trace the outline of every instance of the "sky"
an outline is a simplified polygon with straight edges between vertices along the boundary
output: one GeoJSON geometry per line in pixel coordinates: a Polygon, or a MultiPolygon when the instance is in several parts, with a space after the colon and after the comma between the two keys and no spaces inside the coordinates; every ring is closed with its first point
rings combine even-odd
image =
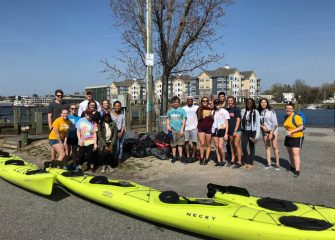
{"type": "MultiPolygon", "coordinates": [[[[28,1],[16,0],[0,0],[0,95],[6,96],[11,95],[53,94],[55,89],[62,88],[66,94],[84,90],[86,86],[105,85],[110,84],[111,80],[101,71],[105,68],[101,61],[107,58],[111,63],[120,64],[112,59],[118,56],[118,49],[122,48],[119,32],[112,25],[113,16],[109,6],[109,0],[32,0],[28,1]]],[[[254,70],[261,81],[261,90],[266,90],[276,83],[292,84],[296,79],[301,79],[311,86],[317,86],[335,81],[333,70],[335,66],[335,0],[236,0],[234,4],[227,9],[224,21],[226,26],[218,30],[224,37],[222,41],[213,43],[215,51],[225,56],[222,61],[208,65],[208,70],[213,70],[226,64],[241,71],[254,70]]]]}

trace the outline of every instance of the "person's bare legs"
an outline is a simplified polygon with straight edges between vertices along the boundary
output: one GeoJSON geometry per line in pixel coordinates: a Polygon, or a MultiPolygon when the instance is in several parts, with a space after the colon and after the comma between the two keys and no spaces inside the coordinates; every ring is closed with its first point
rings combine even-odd
{"type": "Polygon", "coordinates": [[[205,134],[207,148],[206,146],[206,160],[209,160],[209,158],[211,151],[211,141],[212,137],[211,134],[205,134]]]}
{"type": "Polygon", "coordinates": [[[265,148],[266,158],[268,167],[269,165],[270,167],[272,163],[271,158],[271,144],[269,139],[268,136],[263,136],[263,140],[265,148]]]}
{"type": "Polygon", "coordinates": [[[280,164],[279,159],[279,153],[278,138],[278,133],[274,135],[274,139],[272,141],[271,139],[272,146],[274,153],[275,156],[276,164],[279,168],[280,164]]]}
{"type": "Polygon", "coordinates": [[[204,157],[204,155],[205,141],[206,137],[204,132],[200,132],[198,133],[199,139],[199,143],[200,157],[200,161],[202,161],[204,157]]]}
{"type": "Polygon", "coordinates": [[[217,162],[221,162],[221,157],[219,147],[219,138],[217,136],[213,137],[216,153],[217,161],[217,162]]]}

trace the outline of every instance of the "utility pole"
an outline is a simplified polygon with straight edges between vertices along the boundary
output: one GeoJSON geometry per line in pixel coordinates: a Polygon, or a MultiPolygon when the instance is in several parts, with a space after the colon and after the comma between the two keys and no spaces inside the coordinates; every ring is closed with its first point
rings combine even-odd
{"type": "Polygon", "coordinates": [[[152,132],[152,116],[153,102],[152,104],[153,96],[153,74],[154,56],[152,52],[152,5],[151,0],[146,0],[146,11],[147,15],[146,28],[147,36],[146,57],[146,85],[147,101],[146,106],[147,104],[146,115],[146,122],[147,132],[152,132]]]}

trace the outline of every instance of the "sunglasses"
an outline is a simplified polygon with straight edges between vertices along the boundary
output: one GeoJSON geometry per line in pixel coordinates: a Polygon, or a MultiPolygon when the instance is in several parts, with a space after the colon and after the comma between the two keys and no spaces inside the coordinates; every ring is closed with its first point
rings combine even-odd
{"type": "Polygon", "coordinates": [[[63,97],[63,95],[55,95],[58,97],[63,97]]]}
{"type": "Polygon", "coordinates": [[[77,108],[71,108],[71,110],[77,110],[77,108]]]}
{"type": "Polygon", "coordinates": [[[210,102],[207,100],[202,100],[202,102],[210,102]]]}

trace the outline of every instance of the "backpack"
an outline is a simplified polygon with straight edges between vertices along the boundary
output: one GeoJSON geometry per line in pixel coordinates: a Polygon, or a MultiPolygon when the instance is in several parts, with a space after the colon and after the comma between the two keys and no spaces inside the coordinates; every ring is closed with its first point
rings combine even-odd
{"type": "Polygon", "coordinates": [[[304,126],[303,130],[305,130],[305,128],[307,121],[305,114],[303,112],[299,112],[299,113],[293,115],[292,122],[297,128],[297,126],[295,120],[295,115],[299,115],[302,119],[303,125],[304,126]]]}
{"type": "MultiPolygon", "coordinates": [[[[304,125],[303,130],[305,130],[305,128],[307,121],[305,114],[302,112],[298,112],[300,113],[294,113],[292,119],[292,124],[297,127],[298,127],[295,121],[295,116],[298,115],[302,118],[303,125],[303,127],[304,125]]],[[[285,118],[285,120],[289,117],[286,115],[285,118]]]]}

